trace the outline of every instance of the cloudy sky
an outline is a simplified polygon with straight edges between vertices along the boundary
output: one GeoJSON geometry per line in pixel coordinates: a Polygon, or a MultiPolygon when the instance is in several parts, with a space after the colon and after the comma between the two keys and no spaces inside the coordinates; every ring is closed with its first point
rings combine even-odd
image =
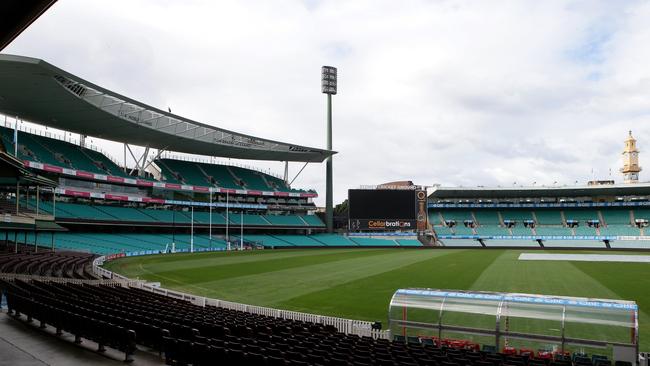
{"type": "MultiPolygon", "coordinates": [[[[620,182],[620,153],[628,130],[633,130],[641,150],[641,166],[650,155],[650,111],[650,3],[643,1],[321,1],[317,0],[201,1],[126,0],[116,1],[61,0],[11,44],[4,52],[41,58],[76,75],[130,97],[195,120],[249,134],[317,147],[325,147],[325,96],[320,93],[320,65],[339,67],[339,93],[334,99],[335,202],[345,199],[347,188],[406,179],[425,185],[488,185],[573,184],[595,178],[613,178],[620,182]]],[[[324,196],[324,164],[310,164],[293,185],[316,189],[324,196]]],[[[282,173],[283,163],[256,162],[257,166],[282,173]]],[[[94,141],[120,158],[120,145],[94,141]]],[[[291,164],[292,176],[300,169],[300,163],[291,164]]]]}

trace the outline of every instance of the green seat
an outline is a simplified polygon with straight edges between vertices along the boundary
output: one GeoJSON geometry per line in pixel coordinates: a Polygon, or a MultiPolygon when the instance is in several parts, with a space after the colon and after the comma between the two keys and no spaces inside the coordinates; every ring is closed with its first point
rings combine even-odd
{"type": "Polygon", "coordinates": [[[537,209],[534,211],[537,219],[536,223],[539,225],[563,225],[561,214],[559,210],[553,209],[537,209]]]}
{"type": "Polygon", "coordinates": [[[415,239],[398,239],[396,240],[400,246],[407,247],[418,247],[422,246],[422,244],[419,240],[415,239]]]}
{"type": "Polygon", "coordinates": [[[299,216],[293,215],[264,215],[264,218],[268,221],[273,225],[278,226],[307,226],[304,221],[301,220],[299,216]]]}
{"type": "Polygon", "coordinates": [[[572,231],[568,228],[560,226],[542,226],[538,225],[535,229],[538,236],[565,236],[572,235],[572,231]]]}
{"type": "Polygon", "coordinates": [[[322,233],[320,234],[315,234],[311,236],[311,238],[327,246],[339,247],[344,246],[358,246],[358,244],[352,241],[347,237],[336,234],[330,234],[322,233]]]}
{"type": "Polygon", "coordinates": [[[501,224],[498,215],[498,211],[494,210],[474,210],[474,214],[479,225],[484,226],[489,226],[487,225],[493,226],[501,224]]]}
{"type": "Polygon", "coordinates": [[[508,229],[500,226],[498,225],[493,225],[483,226],[483,225],[479,227],[478,226],[477,231],[478,235],[489,236],[499,236],[510,235],[510,233],[508,229]]]}
{"type": "Polygon", "coordinates": [[[319,217],[315,215],[304,215],[300,217],[307,223],[307,225],[315,227],[324,227],[325,225],[319,217]]]}
{"type": "Polygon", "coordinates": [[[528,236],[532,235],[532,230],[529,228],[524,226],[524,224],[520,222],[519,222],[511,229],[512,231],[512,235],[523,236],[528,236]]]}

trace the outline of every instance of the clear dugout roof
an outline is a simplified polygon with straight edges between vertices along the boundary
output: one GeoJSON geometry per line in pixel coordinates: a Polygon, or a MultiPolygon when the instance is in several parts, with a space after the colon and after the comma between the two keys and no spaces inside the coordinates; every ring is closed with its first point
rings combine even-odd
{"type": "Polygon", "coordinates": [[[598,348],[621,347],[632,349],[638,349],[638,305],[632,301],[510,293],[459,291],[424,289],[399,289],[394,294],[390,302],[389,315],[389,323],[394,334],[443,337],[457,337],[462,334],[471,335],[484,344],[495,344],[498,348],[503,346],[503,339],[514,339],[531,341],[537,344],[554,344],[563,349],[569,345],[598,348]]]}

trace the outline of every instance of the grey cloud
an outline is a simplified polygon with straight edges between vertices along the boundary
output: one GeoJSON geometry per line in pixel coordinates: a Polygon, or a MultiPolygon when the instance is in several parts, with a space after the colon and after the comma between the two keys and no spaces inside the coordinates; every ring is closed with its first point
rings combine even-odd
{"type": "MultiPolygon", "coordinates": [[[[408,178],[422,184],[442,183],[448,185],[508,185],[515,181],[542,184],[590,180],[592,167],[603,176],[620,161],[620,149],[628,129],[634,129],[642,151],[650,144],[650,99],[650,71],[646,68],[650,61],[650,5],[644,2],[574,1],[469,2],[461,1],[288,1],[279,3],[262,1],[118,1],[106,8],[100,2],[72,0],[58,3],[4,51],[38,57],[120,93],[194,119],[251,134],[321,147],[325,145],[325,97],[319,92],[320,65],[329,64],[340,68],[340,93],[334,97],[334,148],[341,153],[335,157],[335,201],[343,200],[349,187],[408,178]]],[[[324,191],[324,165],[309,164],[295,185],[324,191]]],[[[282,162],[251,162],[257,166],[282,172],[282,162]]],[[[123,155],[119,145],[101,142],[116,157],[123,155]]],[[[292,176],[300,169],[300,164],[291,164],[292,176]]]]}

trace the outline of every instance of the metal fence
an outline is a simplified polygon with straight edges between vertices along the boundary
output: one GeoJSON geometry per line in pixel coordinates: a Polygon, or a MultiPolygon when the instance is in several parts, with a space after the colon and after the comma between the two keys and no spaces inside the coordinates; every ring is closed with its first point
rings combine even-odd
{"type": "Polygon", "coordinates": [[[177,291],[170,290],[142,281],[133,280],[105,269],[100,266],[104,263],[105,258],[103,256],[95,259],[93,263],[93,269],[94,273],[103,278],[107,278],[111,280],[124,283],[128,286],[141,289],[172,298],[188,301],[195,305],[202,306],[212,306],[289,320],[295,320],[333,326],[340,332],[347,334],[351,334],[371,337],[375,339],[391,339],[390,330],[377,330],[372,328],[373,322],[341,318],[307,313],[263,307],[198,296],[177,291]]]}

